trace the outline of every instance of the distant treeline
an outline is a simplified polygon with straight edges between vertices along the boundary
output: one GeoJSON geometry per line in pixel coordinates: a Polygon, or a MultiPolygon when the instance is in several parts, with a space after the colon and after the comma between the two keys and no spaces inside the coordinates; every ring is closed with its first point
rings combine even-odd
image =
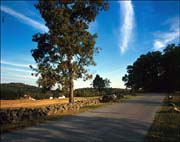
{"type": "Polygon", "coordinates": [[[66,93],[61,91],[57,89],[58,90],[54,90],[48,91],[38,87],[25,84],[21,83],[5,83],[7,84],[3,83],[5,84],[1,84],[1,99],[7,100],[24,98],[24,95],[27,95],[33,97],[31,98],[40,99],[48,99],[50,97],[54,97],[56,98],[60,96],[66,95],[66,93]]]}
{"type": "MultiPolygon", "coordinates": [[[[41,88],[35,87],[37,86],[32,86],[21,83],[8,83],[6,84],[1,84],[1,99],[7,100],[14,99],[19,99],[23,97],[24,97],[25,94],[30,96],[36,99],[46,99],[50,97],[50,96],[57,97],[64,95],[67,97],[68,92],[64,92],[59,90],[49,91],[45,91],[41,88]]],[[[75,93],[75,97],[88,97],[97,96],[115,94],[122,93],[126,93],[128,92],[123,89],[113,88],[103,88],[99,89],[89,88],[83,88],[79,89],[76,89],[74,95],[75,93]]]]}
{"type": "Polygon", "coordinates": [[[80,89],[76,89],[74,93],[76,97],[87,97],[98,96],[107,95],[114,94],[118,94],[122,93],[124,94],[129,93],[129,91],[124,89],[114,88],[103,88],[99,89],[91,88],[84,88],[80,89]]]}
{"type": "Polygon", "coordinates": [[[42,93],[42,89],[37,87],[28,85],[21,83],[3,83],[5,84],[1,84],[1,99],[18,99],[22,97],[26,94],[33,94],[33,96],[36,96],[36,99],[38,95],[42,93]]]}

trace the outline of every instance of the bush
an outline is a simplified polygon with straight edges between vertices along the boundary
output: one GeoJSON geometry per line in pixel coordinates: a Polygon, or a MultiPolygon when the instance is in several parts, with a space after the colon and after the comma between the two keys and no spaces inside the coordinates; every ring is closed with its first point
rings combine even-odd
{"type": "Polygon", "coordinates": [[[101,96],[106,95],[119,94],[124,93],[122,94],[126,93],[125,94],[128,92],[124,89],[114,88],[104,88],[100,89],[90,88],[83,88],[79,89],[76,89],[74,92],[75,97],[86,97],[101,96]]]}

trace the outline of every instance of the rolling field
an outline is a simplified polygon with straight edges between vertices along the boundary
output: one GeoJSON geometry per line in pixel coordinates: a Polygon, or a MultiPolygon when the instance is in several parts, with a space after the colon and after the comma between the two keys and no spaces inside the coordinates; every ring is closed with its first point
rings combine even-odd
{"type": "MultiPolygon", "coordinates": [[[[23,108],[27,107],[25,108],[30,107],[36,107],[48,105],[55,104],[59,104],[68,103],[68,98],[64,98],[66,99],[57,99],[49,100],[51,99],[35,100],[36,101],[26,99],[18,100],[0,100],[0,108],[16,108],[25,107],[23,108]]],[[[96,97],[75,97],[75,102],[78,101],[84,100],[90,98],[98,98],[96,97]]]]}

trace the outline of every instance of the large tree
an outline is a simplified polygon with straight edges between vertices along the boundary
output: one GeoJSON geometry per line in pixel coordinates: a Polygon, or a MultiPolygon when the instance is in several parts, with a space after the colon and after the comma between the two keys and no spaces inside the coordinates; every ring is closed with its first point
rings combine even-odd
{"type": "Polygon", "coordinates": [[[108,9],[108,3],[103,0],[56,0],[50,1],[38,0],[40,1],[34,6],[39,10],[42,17],[45,21],[45,23],[49,30],[47,33],[38,33],[33,36],[33,41],[38,43],[37,48],[32,50],[32,54],[37,64],[36,72],[35,76],[39,75],[39,79],[38,82],[40,86],[44,87],[49,89],[56,84],[60,84],[63,88],[67,88],[69,92],[69,102],[73,103],[73,93],[74,85],[73,81],[78,78],[82,78],[86,80],[92,77],[88,72],[87,66],[91,65],[95,65],[93,57],[94,53],[98,52],[98,49],[94,47],[95,45],[95,39],[97,38],[97,34],[92,34],[88,32],[89,24],[94,21],[99,11],[106,10],[108,9]]]}
{"type": "Polygon", "coordinates": [[[162,57],[162,64],[164,72],[163,73],[163,82],[164,86],[168,89],[168,91],[180,90],[180,43],[179,45],[171,44],[172,45],[168,45],[166,49],[165,48],[164,53],[162,57]]]}
{"type": "Polygon", "coordinates": [[[125,83],[125,85],[129,88],[136,89],[134,90],[142,89],[145,91],[169,91],[180,90],[180,80],[179,76],[180,72],[180,46],[178,45],[172,44],[167,46],[163,52],[156,51],[152,52],[148,52],[146,55],[142,55],[132,64],[134,65],[129,65],[127,68],[127,73],[122,79],[125,83]]]}
{"type": "Polygon", "coordinates": [[[160,68],[161,54],[158,50],[157,52],[150,52],[145,55],[141,55],[133,64],[132,66],[128,66],[127,69],[128,75],[126,75],[123,77],[123,81],[127,82],[126,83],[125,85],[130,88],[135,89],[143,88],[143,90],[150,90],[152,91],[155,87],[156,86],[155,82],[158,82],[158,74],[160,70],[160,68]]]}

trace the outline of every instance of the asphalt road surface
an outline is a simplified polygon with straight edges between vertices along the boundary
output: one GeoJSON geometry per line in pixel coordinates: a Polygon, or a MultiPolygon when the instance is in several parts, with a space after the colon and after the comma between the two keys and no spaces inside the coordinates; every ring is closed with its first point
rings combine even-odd
{"type": "Polygon", "coordinates": [[[155,115],[155,112],[160,108],[162,101],[164,97],[164,94],[157,94],[145,94],[126,101],[125,102],[117,103],[110,105],[98,108],[97,109],[82,113],[71,116],[67,116],[55,121],[50,121],[46,123],[31,127],[4,134],[0,137],[2,142],[143,142],[144,137],[150,127],[155,115]]]}

